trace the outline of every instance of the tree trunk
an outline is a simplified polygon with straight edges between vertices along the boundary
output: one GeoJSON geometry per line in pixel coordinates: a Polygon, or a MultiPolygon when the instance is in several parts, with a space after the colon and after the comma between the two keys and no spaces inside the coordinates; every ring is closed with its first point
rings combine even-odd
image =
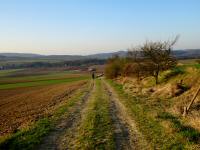
{"type": "Polygon", "coordinates": [[[158,84],[158,79],[159,71],[156,71],[155,75],[156,85],[158,84]]]}
{"type": "Polygon", "coordinates": [[[155,74],[156,86],[158,83],[158,78],[160,67],[158,63],[157,66],[155,74]]]}
{"type": "Polygon", "coordinates": [[[156,86],[158,83],[158,78],[157,74],[155,78],[156,82],[156,86]]]}

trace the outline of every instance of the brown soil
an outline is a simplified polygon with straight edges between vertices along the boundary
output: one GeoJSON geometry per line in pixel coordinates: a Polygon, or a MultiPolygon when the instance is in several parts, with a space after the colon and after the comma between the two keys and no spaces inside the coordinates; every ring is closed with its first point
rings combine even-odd
{"type": "Polygon", "coordinates": [[[10,133],[16,132],[19,129],[25,125],[31,122],[33,122],[46,114],[48,114],[50,110],[51,109],[62,101],[64,97],[66,97],[73,93],[75,90],[79,88],[87,82],[81,81],[80,82],[64,84],[45,86],[38,87],[22,88],[12,90],[0,90],[0,124],[0,136],[10,133]]]}

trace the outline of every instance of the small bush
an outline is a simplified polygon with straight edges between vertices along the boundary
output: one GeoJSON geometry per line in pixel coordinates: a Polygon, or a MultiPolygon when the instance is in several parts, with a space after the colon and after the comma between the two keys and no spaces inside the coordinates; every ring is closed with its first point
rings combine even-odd
{"type": "Polygon", "coordinates": [[[105,72],[105,76],[110,79],[116,78],[119,74],[120,76],[121,69],[119,64],[117,63],[114,63],[106,65],[105,72]]]}

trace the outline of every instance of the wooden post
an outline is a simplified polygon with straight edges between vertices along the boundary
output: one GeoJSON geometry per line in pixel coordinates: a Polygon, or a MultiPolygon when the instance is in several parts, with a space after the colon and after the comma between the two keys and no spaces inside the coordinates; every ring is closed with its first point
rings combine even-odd
{"type": "Polygon", "coordinates": [[[183,117],[186,117],[187,111],[187,107],[184,107],[183,117]]]}
{"type": "Polygon", "coordinates": [[[193,97],[192,99],[187,107],[184,107],[183,117],[184,116],[185,117],[189,110],[191,106],[195,100],[198,95],[198,94],[200,91],[200,87],[199,87],[196,93],[193,97]]]}

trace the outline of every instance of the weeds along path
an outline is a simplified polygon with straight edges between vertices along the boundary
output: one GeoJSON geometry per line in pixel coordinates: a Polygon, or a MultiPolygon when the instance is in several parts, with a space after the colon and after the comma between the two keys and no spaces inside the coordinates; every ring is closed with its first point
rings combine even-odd
{"type": "MultiPolygon", "coordinates": [[[[54,129],[49,133],[47,137],[46,136],[40,145],[35,148],[38,150],[50,150],[63,149],[60,147],[61,139],[61,138],[66,131],[67,130],[73,129],[74,127],[80,119],[82,109],[84,108],[87,101],[94,88],[94,82],[92,82],[90,86],[87,91],[86,91],[80,99],[75,106],[72,107],[66,115],[64,115],[56,125],[54,129]]],[[[64,149],[66,149],[65,147],[64,149]]]]}
{"type": "Polygon", "coordinates": [[[120,101],[116,93],[110,85],[105,81],[103,81],[103,82],[105,86],[107,94],[108,93],[110,101],[110,112],[112,119],[114,131],[114,137],[116,148],[118,150],[140,150],[147,149],[149,150],[150,148],[142,135],[138,130],[135,123],[134,119],[129,115],[129,113],[126,108],[120,101]]]}

